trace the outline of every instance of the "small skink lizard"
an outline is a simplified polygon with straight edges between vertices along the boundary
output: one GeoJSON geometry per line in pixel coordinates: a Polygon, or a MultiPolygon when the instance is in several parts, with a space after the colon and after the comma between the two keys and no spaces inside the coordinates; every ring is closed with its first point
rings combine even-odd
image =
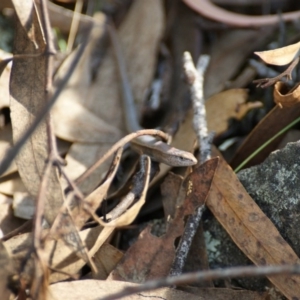
{"type": "MultiPolygon", "coordinates": [[[[192,153],[175,148],[161,141],[159,141],[152,136],[146,135],[147,136],[142,136],[135,139],[131,142],[131,147],[136,151],[147,155],[155,161],[160,162],[175,167],[183,167],[195,165],[197,160],[192,153]]],[[[113,26],[108,26],[108,28],[117,62],[119,75],[121,80],[123,95],[123,103],[125,115],[126,127],[129,132],[141,130],[142,129],[138,122],[134,105],[134,100],[126,69],[125,63],[119,43],[116,31],[113,26]]]]}

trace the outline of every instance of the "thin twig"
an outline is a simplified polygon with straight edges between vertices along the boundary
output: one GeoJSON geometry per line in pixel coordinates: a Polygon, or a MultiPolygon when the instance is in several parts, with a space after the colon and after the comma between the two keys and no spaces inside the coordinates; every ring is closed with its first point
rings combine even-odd
{"type": "MultiPolygon", "coordinates": [[[[194,129],[196,133],[200,150],[199,159],[199,163],[203,163],[211,157],[211,150],[212,136],[208,134],[207,128],[205,104],[204,103],[203,88],[204,74],[209,62],[209,56],[203,55],[200,57],[198,71],[195,68],[190,53],[185,52],[183,58],[184,70],[190,89],[194,112],[194,119],[193,121],[194,129]]],[[[169,275],[172,276],[177,276],[181,274],[185,265],[192,242],[198,228],[204,208],[204,204],[196,210],[194,214],[189,217],[186,223],[184,232],[181,237],[169,275]]]]}
{"type": "Polygon", "coordinates": [[[1,241],[6,241],[11,238],[19,234],[23,233],[28,230],[29,231],[31,229],[32,225],[32,220],[29,220],[17,228],[8,233],[1,238],[1,241]]]}
{"type": "Polygon", "coordinates": [[[100,300],[111,300],[116,299],[134,294],[169,286],[189,284],[196,282],[200,282],[219,279],[226,279],[240,277],[265,276],[275,275],[292,274],[300,274],[300,265],[294,264],[296,265],[291,265],[257,266],[235,267],[225,269],[215,270],[209,270],[190,273],[184,274],[177,277],[169,277],[156,280],[149,281],[143,284],[132,287],[128,287],[117,293],[105,297],[100,300]]]}

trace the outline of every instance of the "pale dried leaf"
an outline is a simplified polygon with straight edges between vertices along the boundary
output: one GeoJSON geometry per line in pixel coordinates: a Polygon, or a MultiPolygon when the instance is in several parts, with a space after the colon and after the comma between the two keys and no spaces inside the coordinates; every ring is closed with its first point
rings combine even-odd
{"type": "MultiPolygon", "coordinates": [[[[61,238],[57,242],[53,240],[46,240],[45,247],[45,251],[48,256],[48,260],[52,262],[51,266],[56,269],[63,271],[72,275],[77,274],[81,268],[85,265],[85,262],[77,256],[74,252],[74,250],[69,248],[61,238]]],[[[18,235],[8,240],[4,244],[9,254],[12,258],[15,263],[15,267],[18,268],[25,258],[28,252],[28,250],[32,245],[32,233],[26,233],[24,234],[18,235]]],[[[88,249],[92,249],[95,243],[101,235],[103,230],[100,226],[84,230],[79,233],[80,238],[84,243],[88,249]]],[[[53,282],[60,280],[66,279],[70,277],[64,274],[53,272],[50,277],[50,281],[53,282]]],[[[49,231],[43,231],[43,234],[45,234],[49,231]]]]}
{"type": "MultiPolygon", "coordinates": [[[[15,60],[12,67],[10,84],[11,116],[14,142],[19,140],[45,104],[47,99],[45,90],[46,76],[46,55],[38,55],[40,56],[19,58],[15,60]]],[[[35,197],[38,193],[41,179],[43,175],[46,161],[48,156],[48,142],[46,124],[46,120],[41,124],[23,147],[16,160],[19,173],[29,193],[35,197]]],[[[45,49],[45,43],[39,23],[37,13],[33,10],[32,15],[32,19],[28,20],[30,29],[28,30],[34,30],[34,35],[35,43],[28,39],[23,27],[16,19],[16,30],[14,48],[14,54],[42,54],[45,49]],[[35,44],[38,43],[38,50],[35,44]]],[[[54,167],[53,167],[50,174],[46,193],[45,208],[45,219],[51,224],[56,216],[59,209],[63,201],[63,197],[58,176],[54,167]]]]}
{"type": "MultiPolygon", "coordinates": [[[[155,0],[153,1],[135,1],[132,5],[125,19],[118,30],[118,34],[123,51],[124,56],[127,63],[127,70],[134,97],[137,101],[141,101],[146,89],[149,85],[153,76],[156,59],[156,54],[163,32],[164,14],[161,0],[155,0]]],[[[98,71],[95,83],[90,88],[84,104],[90,110],[110,124],[114,120],[114,125],[124,133],[127,131],[124,126],[122,109],[116,109],[116,107],[121,107],[122,95],[120,92],[121,86],[120,86],[115,57],[113,51],[109,49],[104,58],[101,67],[98,71]]]]}
{"type": "MultiPolygon", "coordinates": [[[[90,300],[101,299],[112,294],[119,292],[127,287],[133,287],[138,285],[136,284],[126,282],[114,281],[88,280],[83,280],[81,281],[63,282],[54,284],[49,287],[49,299],[54,300],[64,299],[65,300],[75,300],[79,299],[90,300]]],[[[195,300],[203,299],[195,295],[171,288],[163,288],[152,291],[146,291],[141,294],[136,294],[126,297],[121,298],[127,300],[144,300],[148,298],[172,300],[180,300],[184,299],[195,300]]]]}
{"type": "MultiPolygon", "coordinates": [[[[108,123],[99,118],[93,113],[85,108],[82,104],[78,102],[71,95],[69,96],[65,91],[62,95],[57,103],[54,107],[52,113],[55,130],[57,136],[68,141],[84,143],[112,143],[117,141],[121,136],[120,130],[114,126],[112,122],[108,123]]],[[[69,90],[70,94],[77,93],[76,89],[69,90]]]]}
{"type": "Polygon", "coordinates": [[[262,59],[265,63],[275,65],[285,65],[290,63],[297,56],[298,56],[300,48],[300,42],[294,44],[279,48],[273,50],[258,52],[253,52],[257,55],[262,59]]]}

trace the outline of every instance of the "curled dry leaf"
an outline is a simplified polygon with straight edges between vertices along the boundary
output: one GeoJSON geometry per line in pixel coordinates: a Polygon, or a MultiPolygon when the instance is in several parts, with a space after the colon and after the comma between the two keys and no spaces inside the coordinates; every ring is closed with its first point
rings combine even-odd
{"type": "MultiPolygon", "coordinates": [[[[276,228],[247,193],[235,174],[225,161],[221,160],[215,175],[214,179],[206,204],[231,237],[234,242],[244,253],[251,260],[257,265],[297,264],[299,259],[292,249],[282,237],[276,228]]],[[[276,276],[268,276],[269,279],[283,295],[290,299],[297,299],[300,294],[300,280],[298,276],[290,275],[280,275],[276,276]]]]}
{"type": "Polygon", "coordinates": [[[108,213],[109,217],[116,217],[107,223],[101,220],[99,220],[102,226],[107,227],[119,227],[128,225],[132,223],[138,214],[141,208],[144,204],[146,200],[146,196],[149,184],[150,179],[151,163],[150,157],[143,155],[141,158],[142,164],[140,172],[136,175],[136,179],[134,185],[127,198],[122,199],[122,202],[113,211],[108,213]],[[132,206],[128,208],[128,206],[137,198],[139,199],[132,206]]]}
{"type": "MultiPolygon", "coordinates": [[[[38,19],[38,14],[33,5],[30,12],[30,18],[27,20],[28,24],[24,27],[17,17],[16,20],[16,31],[14,43],[14,55],[20,54],[25,56],[14,60],[11,72],[10,84],[11,116],[14,142],[18,141],[44,106],[47,99],[47,95],[45,90],[46,78],[46,69],[47,57],[43,55],[45,48],[45,43],[41,28],[38,19]],[[27,35],[34,36],[34,42],[29,39],[27,35]],[[31,53],[31,57],[25,55],[31,53]]],[[[27,141],[19,153],[16,162],[20,176],[29,193],[35,197],[38,193],[41,180],[43,176],[46,161],[48,157],[48,133],[45,119],[27,141]]],[[[47,186],[45,204],[45,218],[50,225],[53,222],[63,201],[63,196],[56,168],[52,167],[47,186]]],[[[24,10],[28,9],[27,4],[32,1],[29,0],[25,1],[17,1],[21,11],[24,4],[24,10]]]]}
{"type": "Polygon", "coordinates": [[[300,46],[300,42],[280,48],[277,48],[273,50],[258,52],[253,52],[257,55],[262,59],[265,63],[275,65],[285,65],[290,63],[295,57],[299,55],[300,46]]]}
{"type": "Polygon", "coordinates": [[[300,87],[299,85],[294,88],[295,89],[289,90],[289,88],[282,82],[277,82],[274,87],[274,89],[273,94],[275,103],[276,103],[282,107],[290,107],[295,105],[295,104],[300,102],[300,87]]]}

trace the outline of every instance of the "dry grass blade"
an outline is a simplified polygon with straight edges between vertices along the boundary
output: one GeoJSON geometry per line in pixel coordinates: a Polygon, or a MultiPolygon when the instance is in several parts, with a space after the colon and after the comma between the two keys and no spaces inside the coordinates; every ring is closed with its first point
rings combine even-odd
{"type": "MultiPolygon", "coordinates": [[[[215,175],[209,196],[206,203],[208,207],[226,230],[239,248],[257,265],[295,264],[300,260],[292,249],[282,237],[272,223],[260,209],[247,193],[235,174],[225,161],[221,160],[215,175]]],[[[276,277],[268,276],[269,280],[289,299],[297,299],[300,294],[300,279],[296,276],[281,275],[276,277]]]]}
{"type": "MultiPolygon", "coordinates": [[[[15,144],[21,138],[45,105],[46,101],[45,82],[46,84],[46,69],[47,57],[43,54],[46,47],[36,11],[33,6],[32,11],[32,18],[27,20],[30,24],[29,29],[34,36],[34,43],[27,37],[25,29],[18,19],[16,19],[16,31],[14,47],[14,55],[22,54],[20,55],[30,54],[32,57],[17,58],[14,61],[11,73],[10,87],[11,105],[11,116],[13,132],[13,139],[15,144]]],[[[37,195],[46,160],[48,156],[48,146],[49,134],[46,127],[46,121],[43,121],[35,132],[21,150],[16,161],[19,173],[26,188],[33,196],[37,195]]],[[[62,193],[59,180],[55,168],[52,168],[49,178],[49,184],[47,189],[45,205],[45,217],[49,223],[52,223],[63,201],[62,193]]]]}

